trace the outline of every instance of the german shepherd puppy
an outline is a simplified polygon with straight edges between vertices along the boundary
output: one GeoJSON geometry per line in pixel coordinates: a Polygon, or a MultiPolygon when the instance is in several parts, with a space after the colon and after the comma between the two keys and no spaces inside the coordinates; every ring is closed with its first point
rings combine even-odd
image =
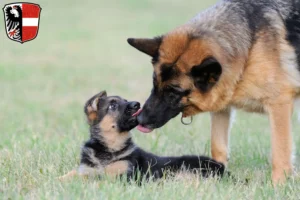
{"type": "Polygon", "coordinates": [[[81,162],[78,171],[74,170],[61,178],[64,179],[70,176],[79,175],[85,176],[96,175],[102,175],[106,174],[110,176],[127,175],[128,179],[141,180],[144,178],[148,179],[152,177],[155,179],[162,178],[168,172],[175,173],[183,170],[193,173],[197,172],[204,177],[212,175],[222,176],[225,169],[224,165],[210,158],[202,156],[161,157],[147,152],[136,146],[132,140],[130,130],[134,128],[138,125],[136,114],[140,107],[139,102],[130,102],[117,96],[112,96],[108,97],[105,91],[96,95],[87,101],[84,110],[90,126],[90,139],[84,145],[82,149],[81,162]]]}
{"type": "Polygon", "coordinates": [[[275,184],[285,182],[286,178],[292,171],[292,163],[291,159],[292,151],[291,119],[294,101],[300,93],[300,0],[223,0],[214,6],[201,13],[185,24],[162,36],[151,39],[128,39],[129,44],[152,57],[152,63],[154,68],[152,92],[138,116],[138,129],[144,132],[148,132],[163,125],[181,112],[184,118],[205,112],[211,112],[212,125],[211,130],[211,149],[213,158],[226,165],[228,156],[228,145],[230,114],[231,108],[238,108],[248,111],[268,114],[272,131],[272,179],[275,184]]]}

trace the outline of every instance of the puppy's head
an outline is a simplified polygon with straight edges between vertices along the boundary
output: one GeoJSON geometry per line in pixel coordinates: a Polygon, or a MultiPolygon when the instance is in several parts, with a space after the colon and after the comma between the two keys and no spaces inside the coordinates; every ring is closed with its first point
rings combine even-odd
{"type": "Polygon", "coordinates": [[[132,101],[130,102],[118,96],[107,96],[106,91],[102,91],[91,98],[85,103],[84,111],[87,117],[88,122],[91,127],[95,127],[100,128],[100,132],[111,132],[109,131],[121,133],[127,132],[134,128],[138,124],[137,117],[133,115],[138,111],[140,107],[140,103],[132,101]]]}

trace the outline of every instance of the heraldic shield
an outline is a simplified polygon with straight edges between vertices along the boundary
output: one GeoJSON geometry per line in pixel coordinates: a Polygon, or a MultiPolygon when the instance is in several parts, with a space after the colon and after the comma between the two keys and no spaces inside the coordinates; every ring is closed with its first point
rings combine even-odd
{"type": "Polygon", "coordinates": [[[41,7],[37,4],[30,3],[24,2],[19,2],[21,3],[16,3],[6,4],[3,9],[4,14],[4,18],[6,27],[6,31],[8,38],[14,41],[22,43],[30,41],[36,38],[38,34],[40,17],[41,7]]]}

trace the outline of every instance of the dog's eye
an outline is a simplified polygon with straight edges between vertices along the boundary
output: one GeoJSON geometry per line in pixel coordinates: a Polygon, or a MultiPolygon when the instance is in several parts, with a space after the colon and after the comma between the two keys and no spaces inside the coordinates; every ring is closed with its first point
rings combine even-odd
{"type": "Polygon", "coordinates": [[[111,104],[109,107],[110,110],[115,110],[116,109],[116,105],[115,104],[111,104]]]}
{"type": "Polygon", "coordinates": [[[111,110],[116,110],[116,109],[118,105],[114,100],[109,106],[108,109],[111,110]]]}

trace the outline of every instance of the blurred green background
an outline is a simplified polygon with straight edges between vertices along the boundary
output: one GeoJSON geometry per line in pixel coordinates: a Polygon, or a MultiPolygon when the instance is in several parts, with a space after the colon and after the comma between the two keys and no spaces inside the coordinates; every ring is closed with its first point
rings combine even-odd
{"type": "MultiPolygon", "coordinates": [[[[137,100],[143,103],[149,95],[152,85],[152,69],[150,58],[130,47],[125,40],[129,37],[152,37],[163,34],[184,23],[204,9],[217,1],[143,0],[112,1],[42,0],[33,2],[39,4],[42,8],[38,38],[32,41],[21,44],[8,39],[5,32],[4,21],[0,19],[0,199],[100,199],[253,199],[300,199],[298,192],[300,188],[298,174],[279,190],[274,191],[270,183],[271,164],[269,163],[270,147],[270,132],[267,118],[263,116],[238,112],[231,134],[231,156],[228,169],[240,180],[250,179],[249,184],[239,184],[231,180],[218,182],[214,180],[201,181],[197,180],[167,181],[163,184],[149,183],[142,187],[122,183],[77,180],[67,183],[61,183],[55,178],[78,166],[80,146],[89,135],[83,112],[83,105],[90,96],[104,89],[111,95],[119,95],[131,100],[137,100]]],[[[191,126],[183,126],[177,117],[164,127],[147,136],[133,130],[133,137],[137,144],[145,149],[161,155],[202,154],[210,155],[210,122],[208,114],[200,114],[191,126]]],[[[299,127],[296,118],[293,119],[295,147],[300,145],[299,127]]],[[[1,0],[1,7],[13,1],[1,0]]],[[[295,155],[299,157],[299,150],[295,155]]],[[[297,159],[296,166],[300,166],[297,159]]]]}

